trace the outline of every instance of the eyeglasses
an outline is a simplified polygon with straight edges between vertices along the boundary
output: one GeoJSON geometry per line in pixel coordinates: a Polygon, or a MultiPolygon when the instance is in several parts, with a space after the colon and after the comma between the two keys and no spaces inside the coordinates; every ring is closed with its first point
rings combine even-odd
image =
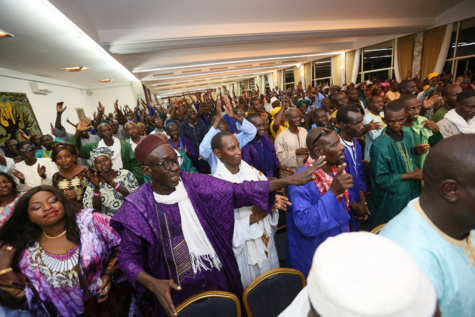
{"type": "Polygon", "coordinates": [[[32,152],[36,150],[32,148],[31,148],[24,148],[26,149],[21,149],[20,151],[21,153],[32,152]]]}
{"type": "Polygon", "coordinates": [[[167,170],[171,170],[175,163],[176,164],[179,166],[181,166],[183,162],[183,160],[182,156],[177,156],[177,158],[159,163],[154,163],[146,165],[149,166],[162,166],[167,170]]]}
{"type": "Polygon", "coordinates": [[[326,128],[322,129],[318,136],[315,138],[312,144],[313,145],[319,140],[324,133],[330,134],[333,131],[329,130],[331,129],[326,128]]]}

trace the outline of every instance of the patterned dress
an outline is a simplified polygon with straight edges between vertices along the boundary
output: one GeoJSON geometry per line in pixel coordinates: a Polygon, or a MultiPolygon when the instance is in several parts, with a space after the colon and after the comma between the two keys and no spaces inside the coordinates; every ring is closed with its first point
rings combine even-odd
{"type": "Polygon", "coordinates": [[[21,271],[29,280],[38,293],[38,299],[30,287],[25,287],[25,293],[31,311],[40,315],[42,305],[38,302],[39,298],[53,308],[56,316],[73,317],[84,313],[84,303],[85,295],[79,283],[79,273],[87,282],[87,287],[91,296],[96,296],[98,281],[105,270],[110,259],[111,249],[120,244],[120,237],[116,231],[111,228],[109,224],[110,218],[99,213],[93,213],[91,209],[86,209],[77,214],[77,222],[79,230],[81,243],[64,255],[54,255],[46,253],[38,242],[23,251],[20,256],[19,266],[21,271]]]}
{"type": "Polygon", "coordinates": [[[5,224],[7,220],[11,217],[12,213],[13,210],[16,204],[19,199],[24,193],[25,192],[21,192],[12,202],[4,207],[0,207],[0,228],[5,224]]]}
{"type": "Polygon", "coordinates": [[[87,176],[88,169],[85,168],[75,175],[70,179],[60,174],[60,172],[55,173],[52,178],[53,186],[61,190],[65,193],[66,190],[72,190],[76,193],[76,197],[74,200],[78,202],[82,205],[83,198],[85,189],[89,183],[89,180],[87,176]]]}
{"type": "MultiPolygon", "coordinates": [[[[101,212],[109,216],[113,216],[120,207],[124,201],[124,197],[121,193],[110,186],[104,182],[100,182],[101,204],[101,212]]],[[[139,187],[137,180],[134,175],[130,172],[126,170],[122,169],[118,173],[117,177],[113,181],[116,183],[118,183],[128,189],[129,193],[131,193],[139,187]]],[[[93,198],[94,186],[91,181],[86,188],[83,200],[83,204],[85,208],[93,208],[93,198]]]]}

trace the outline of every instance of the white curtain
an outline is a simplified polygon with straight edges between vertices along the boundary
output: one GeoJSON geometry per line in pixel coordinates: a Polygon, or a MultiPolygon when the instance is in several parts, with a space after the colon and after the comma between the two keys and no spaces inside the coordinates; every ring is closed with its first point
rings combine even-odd
{"type": "Polygon", "coordinates": [[[275,88],[274,78],[273,77],[273,73],[268,73],[270,74],[267,74],[269,84],[271,91],[274,87],[275,88]]]}
{"type": "Polygon", "coordinates": [[[451,44],[451,36],[453,28],[453,23],[451,23],[447,25],[444,37],[442,44],[437,61],[434,71],[437,73],[441,73],[446,59],[449,48],[451,44]]]}
{"type": "Polygon", "coordinates": [[[359,70],[359,66],[361,59],[361,49],[357,49],[356,51],[355,49],[355,54],[354,59],[350,82],[357,84],[356,80],[357,80],[359,70]]]}
{"type": "Polygon", "coordinates": [[[393,50],[392,55],[393,53],[394,67],[394,72],[395,78],[397,82],[401,82],[402,79],[401,78],[399,69],[398,52],[397,39],[394,39],[393,42],[393,50]]]}

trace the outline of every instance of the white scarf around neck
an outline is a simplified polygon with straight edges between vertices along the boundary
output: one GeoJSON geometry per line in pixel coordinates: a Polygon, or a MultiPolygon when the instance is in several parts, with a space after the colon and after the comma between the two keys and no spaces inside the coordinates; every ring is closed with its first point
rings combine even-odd
{"type": "Polygon", "coordinates": [[[467,122],[467,121],[456,112],[455,109],[452,109],[447,112],[444,117],[446,119],[455,125],[462,134],[471,134],[475,133],[475,118],[473,118],[467,122]]]}
{"type": "Polygon", "coordinates": [[[169,205],[177,203],[179,208],[181,220],[181,225],[184,238],[189,250],[193,271],[196,275],[201,269],[208,270],[215,268],[219,270],[223,267],[200,222],[181,179],[179,183],[175,189],[175,191],[168,195],[160,195],[154,192],[154,197],[157,203],[160,203],[169,205]]]}
{"type": "Polygon", "coordinates": [[[113,169],[118,171],[119,170],[123,168],[123,164],[121,156],[121,145],[120,140],[115,137],[112,137],[114,142],[112,146],[107,146],[102,138],[101,140],[100,140],[97,147],[106,147],[113,151],[113,155],[111,158],[113,165],[113,169]]]}
{"type": "MultiPolygon", "coordinates": [[[[239,166],[239,172],[236,174],[232,174],[226,167],[219,158],[218,161],[216,171],[212,176],[235,183],[241,183],[244,181],[263,181],[268,180],[266,176],[252,167],[246,162],[242,160],[239,166]]],[[[267,259],[266,251],[263,243],[259,237],[259,239],[249,240],[246,241],[246,247],[248,251],[248,265],[257,265],[262,268],[262,263],[267,259]]],[[[272,227],[270,221],[270,215],[261,220],[264,228],[264,233],[268,239],[272,235],[272,227]]],[[[253,206],[248,207],[242,207],[234,210],[236,212],[252,212],[253,206]]],[[[258,223],[255,223],[250,226],[258,226],[258,223]]]]}

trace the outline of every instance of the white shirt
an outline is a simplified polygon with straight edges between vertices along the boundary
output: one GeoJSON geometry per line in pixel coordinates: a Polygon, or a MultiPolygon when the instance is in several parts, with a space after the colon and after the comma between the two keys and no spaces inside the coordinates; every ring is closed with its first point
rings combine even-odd
{"type": "Polygon", "coordinates": [[[295,152],[296,149],[302,148],[306,148],[306,138],[308,133],[305,128],[298,127],[298,135],[290,132],[288,128],[281,132],[277,137],[275,141],[276,154],[280,162],[285,166],[295,170],[296,171],[303,167],[305,163],[307,156],[305,155],[297,155],[295,152]]]}
{"type": "MultiPolygon", "coordinates": [[[[260,275],[268,271],[279,267],[279,261],[274,238],[277,226],[279,214],[277,210],[272,211],[267,217],[256,223],[250,224],[250,217],[252,213],[253,206],[234,209],[234,216],[235,222],[232,241],[234,254],[239,268],[242,283],[244,288],[260,275]],[[267,232],[269,241],[266,246],[261,237],[267,232]]],[[[241,161],[240,169],[237,174],[232,174],[219,159],[217,169],[213,176],[222,179],[235,183],[241,183],[244,181],[251,181],[266,180],[265,175],[253,167],[248,165],[245,161],[241,161]]]]}
{"type": "Polygon", "coordinates": [[[26,191],[34,187],[41,185],[52,185],[52,177],[55,173],[59,171],[55,163],[49,158],[37,158],[37,162],[31,166],[29,166],[23,161],[15,164],[14,169],[18,170],[24,175],[26,183],[22,184],[19,179],[15,177],[15,180],[19,186],[21,191],[26,191]],[[46,170],[46,178],[40,177],[38,173],[38,165],[45,166],[46,170]]]}

